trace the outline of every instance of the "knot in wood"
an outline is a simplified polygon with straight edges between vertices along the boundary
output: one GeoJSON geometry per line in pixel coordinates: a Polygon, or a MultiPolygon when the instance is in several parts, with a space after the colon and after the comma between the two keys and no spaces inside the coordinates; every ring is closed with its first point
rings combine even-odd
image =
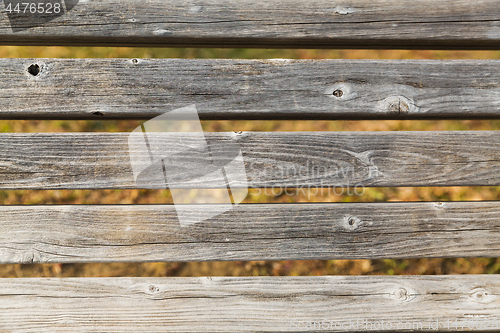
{"type": "Polygon", "coordinates": [[[39,65],[37,64],[33,64],[29,66],[27,70],[29,74],[31,74],[33,76],[38,76],[41,70],[39,65]]]}
{"type": "Polygon", "coordinates": [[[407,289],[403,288],[401,288],[395,291],[395,297],[399,300],[405,301],[409,299],[410,297],[410,295],[407,289]]]}
{"type": "Polygon", "coordinates": [[[498,296],[492,294],[487,291],[486,289],[482,288],[476,288],[471,291],[470,296],[474,301],[481,303],[489,303],[494,301],[499,298],[498,297],[498,296]]]}
{"type": "Polygon", "coordinates": [[[407,113],[409,109],[408,104],[403,101],[400,98],[398,101],[393,103],[389,105],[388,110],[389,112],[394,113],[394,112],[399,113],[407,113]]]}
{"type": "Polygon", "coordinates": [[[354,230],[358,228],[361,221],[360,219],[354,216],[348,215],[344,217],[344,227],[349,230],[354,230]]]}
{"type": "Polygon", "coordinates": [[[328,97],[332,98],[337,101],[347,101],[352,99],[356,97],[357,95],[353,88],[351,84],[343,82],[339,82],[331,86],[325,90],[325,95],[330,96],[328,97]]]}
{"type": "Polygon", "coordinates": [[[148,289],[151,293],[158,292],[159,290],[159,288],[154,286],[155,285],[150,285],[148,288],[148,289]]]}
{"type": "Polygon", "coordinates": [[[445,207],[444,203],[442,202],[435,202],[434,205],[435,208],[438,209],[444,209],[445,207]]]}
{"type": "Polygon", "coordinates": [[[407,98],[403,96],[391,96],[381,101],[381,109],[386,112],[390,114],[407,114],[415,109],[413,102],[407,98]]]}
{"type": "Polygon", "coordinates": [[[343,95],[343,91],[340,89],[336,89],[333,93],[334,96],[338,98],[342,97],[343,95]]]}

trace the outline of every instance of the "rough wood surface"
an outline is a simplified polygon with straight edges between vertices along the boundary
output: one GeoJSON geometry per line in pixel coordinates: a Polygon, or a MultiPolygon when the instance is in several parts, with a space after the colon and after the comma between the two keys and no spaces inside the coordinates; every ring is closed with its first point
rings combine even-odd
{"type": "Polygon", "coordinates": [[[318,0],[303,1],[299,0],[268,1],[262,0],[221,1],[215,0],[178,1],[174,0],[129,0],[125,2],[117,0],[102,0],[98,1],[81,1],[66,14],[36,27],[29,21],[12,26],[4,11],[0,23],[0,44],[33,45],[170,46],[247,47],[358,48],[453,48],[457,49],[476,48],[500,48],[500,4],[498,0],[463,1],[449,0],[434,1],[392,0],[365,1],[361,0],[341,0],[329,3],[318,0]]]}
{"type": "Polygon", "coordinates": [[[464,324],[464,331],[498,331],[500,316],[500,280],[494,275],[471,275],[467,276],[344,276],[300,277],[213,277],[191,278],[84,278],[56,279],[0,279],[0,328],[6,332],[96,332],[256,332],[383,331],[404,332],[461,331],[464,324]],[[453,329],[455,319],[459,329],[453,329]]]}
{"type": "MultiPolygon", "coordinates": [[[[500,202],[408,202],[404,203],[340,203],[318,204],[241,204],[233,209],[196,224],[181,226],[173,205],[106,205],[94,206],[78,205],[56,206],[0,206],[0,263],[146,262],[163,261],[257,260],[344,259],[459,257],[500,257],[500,202]]],[[[196,218],[202,213],[214,210],[213,205],[191,205],[189,214],[196,218]]]]}
{"type": "MultiPolygon", "coordinates": [[[[270,188],[279,192],[288,188],[334,187],[338,190],[348,187],[377,186],[477,186],[500,185],[500,131],[462,131],[430,132],[268,132],[204,133],[208,144],[217,149],[220,156],[240,148],[245,166],[246,179],[232,179],[229,184],[232,188],[270,188]]],[[[149,154],[134,148],[129,151],[128,140],[131,133],[59,133],[7,134],[0,134],[0,189],[115,189],[137,188],[132,171],[130,154],[149,154]]],[[[227,160],[196,155],[169,157],[168,152],[199,144],[200,140],[185,133],[148,133],[149,140],[157,145],[156,150],[165,150],[165,159],[174,167],[168,171],[170,188],[219,188],[227,182],[218,172],[191,178],[191,170],[200,170],[200,165],[215,168],[221,163],[225,165],[227,160]]],[[[142,179],[141,188],[162,189],[166,187],[164,177],[149,176],[142,179]]],[[[150,165],[149,158],[137,165],[146,167],[150,165]]]]}
{"type": "Polygon", "coordinates": [[[500,118],[500,61],[435,61],[417,60],[389,61],[360,60],[237,60],[174,59],[0,59],[0,119],[148,119],[187,105],[196,104],[201,119],[413,119],[462,118],[500,118]],[[27,70],[37,65],[40,71],[35,77],[27,70]]]}

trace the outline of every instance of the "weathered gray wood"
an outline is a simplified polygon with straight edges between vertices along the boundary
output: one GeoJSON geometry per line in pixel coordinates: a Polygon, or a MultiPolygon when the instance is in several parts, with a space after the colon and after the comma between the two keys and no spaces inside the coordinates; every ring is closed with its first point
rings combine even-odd
{"type": "Polygon", "coordinates": [[[414,331],[425,332],[453,330],[454,320],[460,326],[454,331],[470,331],[498,331],[500,318],[500,280],[495,275],[475,275],[471,276],[342,276],[288,277],[213,277],[191,278],[89,278],[51,279],[0,279],[0,328],[6,331],[25,332],[84,332],[92,331],[127,332],[252,332],[384,331],[389,332],[414,331]]]}
{"type": "MultiPolygon", "coordinates": [[[[278,192],[293,187],[304,189],[317,186],[335,187],[338,192],[344,187],[381,186],[475,186],[500,185],[500,131],[464,131],[430,132],[264,132],[204,133],[209,145],[216,148],[219,156],[236,148],[240,149],[244,160],[247,181],[236,179],[230,181],[231,187],[238,188],[246,187],[267,188],[278,192]]],[[[129,133],[35,133],[31,134],[0,134],[0,189],[76,189],[137,188],[132,171],[129,152],[147,154],[128,148],[129,133]]],[[[226,164],[226,160],[188,154],[171,161],[168,152],[198,144],[200,140],[178,133],[148,133],[148,138],[165,151],[165,159],[174,164],[175,169],[169,170],[170,188],[221,188],[221,183],[226,184],[220,173],[212,173],[203,178],[191,177],[191,170],[199,170],[201,166],[226,164]]],[[[166,187],[164,177],[156,178],[152,176],[144,179],[141,188],[161,189],[166,187]]],[[[149,156],[147,161],[140,165],[149,166],[149,156]]]]}
{"type": "MultiPolygon", "coordinates": [[[[79,205],[57,206],[0,206],[0,263],[145,262],[166,261],[337,259],[414,258],[443,257],[500,257],[500,202],[415,202],[411,203],[341,203],[319,204],[243,204],[197,224],[180,225],[173,205],[114,205],[92,206],[79,205]]],[[[213,205],[191,205],[189,214],[195,218],[214,210],[213,205]]]]}
{"type": "Polygon", "coordinates": [[[103,0],[99,1],[81,1],[68,13],[40,26],[31,28],[32,18],[11,27],[10,22],[5,14],[0,22],[0,44],[31,45],[174,46],[245,47],[380,48],[464,48],[498,49],[500,45],[500,4],[498,0],[465,1],[447,0],[436,1],[388,0],[384,1],[342,0],[329,3],[318,0],[305,1],[297,0],[272,1],[258,0],[225,1],[213,0],[182,1],[172,0],[152,0],[145,3],[141,0],[103,0]]]}
{"type": "Polygon", "coordinates": [[[148,119],[187,105],[196,104],[201,119],[380,119],[500,118],[500,61],[436,61],[414,60],[392,61],[354,60],[218,60],[184,59],[2,59],[0,69],[0,119],[148,119]],[[31,75],[27,69],[37,65],[40,71],[37,76],[31,75]]]}

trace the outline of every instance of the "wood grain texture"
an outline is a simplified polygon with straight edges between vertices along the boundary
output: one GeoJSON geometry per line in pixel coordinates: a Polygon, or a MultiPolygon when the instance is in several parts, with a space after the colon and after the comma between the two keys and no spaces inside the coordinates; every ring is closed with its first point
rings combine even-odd
{"type": "MultiPolygon", "coordinates": [[[[0,263],[28,263],[123,262],[265,260],[418,258],[441,257],[500,257],[500,202],[409,202],[404,203],[340,203],[318,204],[242,204],[199,223],[188,225],[180,225],[174,205],[104,205],[94,206],[78,205],[56,206],[0,206],[0,263]]],[[[200,214],[216,210],[212,205],[189,205],[189,215],[196,219],[200,214]]]]}
{"type": "MultiPolygon", "coordinates": [[[[302,190],[312,187],[334,187],[338,189],[349,187],[376,186],[477,186],[500,185],[500,133],[496,131],[462,131],[430,132],[264,132],[204,133],[208,144],[222,156],[227,148],[229,154],[235,147],[241,151],[245,167],[246,179],[232,179],[229,184],[232,188],[271,188],[277,191],[295,187],[302,190]]],[[[26,133],[22,134],[0,134],[0,189],[116,189],[137,188],[132,171],[130,155],[149,153],[128,146],[129,133],[26,133]]],[[[220,173],[211,173],[204,176],[191,177],[191,170],[199,170],[202,165],[215,170],[220,163],[227,165],[226,160],[188,154],[169,157],[168,152],[199,144],[200,140],[185,133],[148,133],[149,140],[154,140],[158,152],[165,151],[165,160],[173,166],[168,172],[169,188],[221,188],[221,183],[226,184],[220,173]]],[[[142,179],[141,188],[160,189],[166,188],[164,176],[159,178],[152,175],[142,179]]],[[[148,168],[150,163],[149,158],[137,165],[148,168]]]]}
{"type": "Polygon", "coordinates": [[[395,332],[408,331],[429,332],[438,330],[428,326],[439,324],[439,331],[450,331],[443,327],[448,321],[471,326],[474,331],[498,331],[500,304],[500,280],[495,275],[475,275],[471,276],[349,276],[295,277],[213,277],[191,278],[83,278],[55,279],[0,279],[0,330],[16,332],[59,332],[153,332],[262,332],[375,331],[369,326],[378,323],[379,331],[395,332]],[[350,327],[350,321],[357,325],[359,319],[360,329],[350,327]],[[332,325],[327,327],[307,327],[307,322],[311,325],[332,325]],[[401,329],[409,322],[411,329],[401,329]],[[480,328],[480,323],[489,323],[480,328]],[[384,321],[384,329],[379,327],[384,321]],[[389,321],[393,326],[389,330],[389,321]]]}
{"type": "Polygon", "coordinates": [[[433,61],[419,60],[387,61],[365,60],[218,60],[193,59],[0,59],[0,119],[148,119],[196,103],[200,119],[451,119],[500,118],[500,60],[474,61],[433,61]],[[34,65],[39,66],[40,74],[32,76],[27,69],[34,65]]]}
{"type": "Polygon", "coordinates": [[[216,47],[289,47],[312,48],[371,48],[498,49],[500,45],[500,6],[498,0],[465,1],[447,0],[436,1],[388,0],[367,1],[361,0],[342,0],[329,3],[318,0],[305,1],[295,0],[274,1],[254,0],[229,1],[209,0],[183,1],[165,0],[151,0],[146,3],[140,0],[121,1],[117,0],[102,0],[98,1],[81,1],[68,13],[41,26],[14,32],[5,13],[0,23],[0,43],[6,45],[87,45],[110,46],[167,46],[182,47],[193,46],[216,47]]]}

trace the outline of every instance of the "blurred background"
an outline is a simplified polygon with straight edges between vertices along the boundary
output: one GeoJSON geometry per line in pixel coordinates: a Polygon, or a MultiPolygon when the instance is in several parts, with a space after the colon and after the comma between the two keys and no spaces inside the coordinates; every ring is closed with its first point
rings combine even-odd
{"type": "MultiPolygon", "coordinates": [[[[500,273],[500,258],[455,258],[451,259],[366,260],[265,261],[249,262],[214,262],[117,264],[72,264],[0,265],[0,277],[73,277],[158,276],[228,276],[331,275],[344,274],[348,275],[379,274],[395,275],[408,274],[457,274],[500,273]]],[[[261,59],[277,58],[300,59],[500,59],[500,51],[419,51],[397,50],[299,50],[277,49],[215,49],[123,48],[57,47],[0,47],[0,58],[196,58],[261,59]]],[[[204,131],[359,131],[500,130],[500,120],[448,121],[203,121],[204,131]]],[[[361,196],[335,195],[328,191],[293,195],[250,192],[244,203],[266,202],[272,203],[315,202],[356,202],[490,200],[500,200],[500,187],[449,187],[425,188],[366,188],[361,196]]],[[[168,204],[173,202],[169,191],[147,190],[59,190],[55,191],[0,191],[0,205],[42,204],[168,204]]],[[[140,125],[141,121],[0,121],[0,133],[28,132],[129,132],[140,125]]]]}

